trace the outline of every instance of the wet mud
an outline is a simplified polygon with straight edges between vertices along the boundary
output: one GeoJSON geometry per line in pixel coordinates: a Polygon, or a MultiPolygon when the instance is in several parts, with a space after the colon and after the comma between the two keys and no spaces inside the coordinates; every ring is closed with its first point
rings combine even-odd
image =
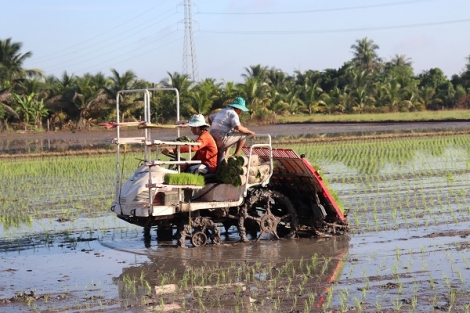
{"type": "MultiPolygon", "coordinates": [[[[144,238],[142,229],[127,225],[108,212],[91,218],[79,217],[71,220],[52,218],[36,221],[44,231],[32,234],[30,225],[8,228],[0,225],[0,312],[339,312],[470,312],[470,214],[469,171],[465,157],[452,158],[452,168],[430,157],[427,170],[417,169],[412,165],[402,173],[393,169],[372,181],[360,173],[325,165],[323,170],[332,188],[337,192],[348,212],[351,231],[348,235],[287,240],[268,237],[258,242],[239,243],[236,229],[229,229],[222,244],[187,249],[177,248],[176,240],[158,241],[153,230],[150,238],[144,238]]],[[[379,130],[369,125],[336,125],[328,130],[316,125],[267,126],[254,131],[271,133],[275,136],[305,135],[314,132],[337,133],[353,135],[381,132],[417,132],[422,126],[427,131],[467,131],[467,125],[447,123],[436,128],[436,124],[416,124],[384,125],[379,130]]],[[[53,140],[78,141],[77,146],[88,140],[91,145],[102,144],[102,132],[82,134],[66,134],[71,138],[12,138],[8,140],[53,140]]]]}

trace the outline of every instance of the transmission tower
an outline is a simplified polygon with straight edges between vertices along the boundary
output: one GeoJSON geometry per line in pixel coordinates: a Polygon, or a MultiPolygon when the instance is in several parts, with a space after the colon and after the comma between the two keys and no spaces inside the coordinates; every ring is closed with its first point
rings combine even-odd
{"type": "Polygon", "coordinates": [[[184,23],[185,27],[183,55],[183,74],[187,74],[194,82],[198,81],[198,70],[193,33],[193,24],[191,9],[191,0],[184,0],[184,23]]]}

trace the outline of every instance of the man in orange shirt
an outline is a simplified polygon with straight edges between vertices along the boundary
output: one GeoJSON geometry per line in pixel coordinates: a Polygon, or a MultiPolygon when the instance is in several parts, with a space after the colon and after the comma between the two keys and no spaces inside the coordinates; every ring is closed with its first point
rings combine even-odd
{"type": "MultiPolygon", "coordinates": [[[[198,135],[196,142],[202,143],[198,146],[192,146],[191,151],[196,152],[192,159],[193,160],[200,160],[202,164],[196,164],[190,165],[185,168],[180,169],[186,172],[202,174],[203,175],[209,173],[215,173],[217,166],[217,160],[218,150],[214,139],[210,134],[208,130],[210,126],[206,122],[204,116],[201,114],[195,114],[187,125],[191,127],[191,131],[194,135],[198,135]]],[[[180,146],[180,153],[189,152],[189,146],[180,146]]],[[[176,149],[163,149],[163,154],[174,153],[176,149]]]]}

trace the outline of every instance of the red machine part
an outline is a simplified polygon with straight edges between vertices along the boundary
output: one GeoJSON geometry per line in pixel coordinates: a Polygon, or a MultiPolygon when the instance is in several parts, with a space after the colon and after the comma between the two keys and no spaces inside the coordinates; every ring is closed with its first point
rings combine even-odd
{"type": "MultiPolygon", "coordinates": [[[[320,189],[322,195],[336,214],[338,219],[343,222],[347,220],[346,219],[322,178],[315,168],[310,164],[306,158],[300,157],[293,149],[281,149],[277,148],[272,150],[272,153],[275,166],[281,167],[283,172],[301,176],[311,184],[312,190],[316,190],[320,189]]],[[[264,161],[268,160],[270,152],[268,148],[261,147],[261,148],[252,148],[252,154],[257,155],[264,161]]],[[[250,151],[250,148],[246,147],[242,150],[248,155],[250,151]]]]}

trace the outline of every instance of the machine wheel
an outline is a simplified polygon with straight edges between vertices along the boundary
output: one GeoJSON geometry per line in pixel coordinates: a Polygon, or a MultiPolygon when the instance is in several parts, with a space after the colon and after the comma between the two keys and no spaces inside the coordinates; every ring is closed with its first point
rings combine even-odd
{"type": "Polygon", "coordinates": [[[239,226],[245,226],[240,231],[240,236],[242,241],[246,241],[246,226],[249,221],[255,221],[259,227],[260,232],[257,238],[257,242],[264,234],[271,234],[277,237],[294,238],[298,227],[297,215],[293,205],[289,199],[280,192],[263,189],[255,189],[248,195],[244,205],[239,209],[240,221],[239,226]]]}
{"type": "Polygon", "coordinates": [[[274,216],[269,209],[268,210],[265,215],[262,216],[260,222],[260,228],[261,232],[265,233],[269,233],[273,234],[277,236],[277,227],[279,223],[280,219],[280,217],[274,216]]]}
{"type": "Polygon", "coordinates": [[[198,246],[202,246],[206,245],[208,240],[207,236],[204,232],[200,231],[196,231],[191,237],[191,241],[192,245],[196,247],[198,246]]]}

